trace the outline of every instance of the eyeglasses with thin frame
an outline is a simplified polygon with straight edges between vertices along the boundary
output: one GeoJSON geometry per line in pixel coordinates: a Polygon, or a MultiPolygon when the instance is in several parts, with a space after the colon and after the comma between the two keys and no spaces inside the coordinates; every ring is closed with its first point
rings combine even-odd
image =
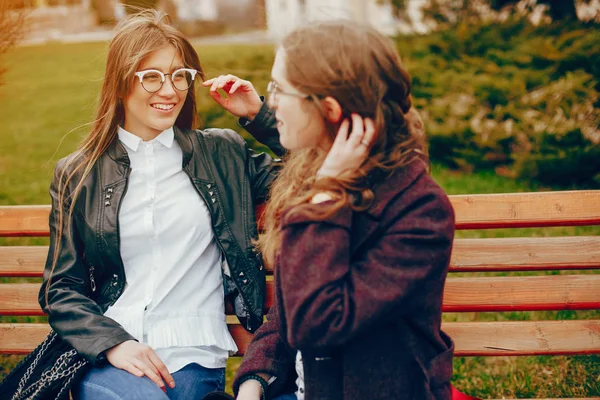
{"type": "Polygon", "coordinates": [[[307,100],[312,100],[312,97],[308,95],[298,93],[288,92],[281,90],[276,82],[270,81],[267,86],[267,92],[269,96],[269,100],[271,101],[275,100],[277,95],[286,95],[296,97],[307,100]]]}
{"type": "Polygon", "coordinates": [[[169,74],[165,74],[161,71],[152,69],[136,72],[134,75],[139,78],[139,80],[143,88],[148,92],[153,93],[157,92],[162,88],[167,76],[170,77],[173,87],[180,91],[185,91],[191,87],[198,71],[194,69],[184,68],[180,68],[169,74]]]}

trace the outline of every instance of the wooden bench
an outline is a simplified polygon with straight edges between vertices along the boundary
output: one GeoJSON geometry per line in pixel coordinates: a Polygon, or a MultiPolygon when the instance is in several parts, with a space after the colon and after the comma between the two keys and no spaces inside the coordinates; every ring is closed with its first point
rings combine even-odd
{"type": "MultiPolygon", "coordinates": [[[[455,240],[451,269],[444,295],[444,313],[600,309],[600,275],[588,270],[600,270],[600,235],[588,236],[479,238],[459,238],[455,240]],[[537,274],[512,274],[517,271],[537,271],[537,274]],[[564,271],[559,274],[545,274],[556,270],[564,271]],[[486,274],[501,271],[509,274],[486,274]]],[[[470,322],[445,322],[442,327],[456,342],[456,356],[511,356],[600,354],[600,320],[575,320],[470,322]]],[[[457,216],[457,230],[595,225],[600,225],[600,191],[579,191],[450,196],[457,216]]],[[[0,210],[0,237],[48,237],[48,220],[49,206],[2,206],[0,210]]],[[[0,246],[0,277],[41,277],[48,246],[7,246],[0,246]]],[[[0,284],[0,316],[43,316],[37,301],[39,283],[12,282],[0,284]]],[[[48,330],[48,324],[32,323],[1,323],[0,328],[0,353],[26,354],[42,341],[48,330]]],[[[242,355],[252,336],[228,316],[231,331],[242,355]]],[[[265,307],[272,305],[272,279],[268,283],[269,293],[265,307]]]]}

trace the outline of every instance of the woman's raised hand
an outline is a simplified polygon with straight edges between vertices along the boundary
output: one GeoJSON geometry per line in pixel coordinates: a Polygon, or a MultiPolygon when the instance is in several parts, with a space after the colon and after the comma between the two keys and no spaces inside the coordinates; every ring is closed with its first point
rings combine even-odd
{"type": "Polygon", "coordinates": [[[175,382],[165,365],[151,347],[133,340],[128,340],[106,351],[106,357],[110,364],[117,368],[125,370],[138,377],[147,376],[165,392],[165,381],[171,389],[175,387],[175,382]]]}
{"type": "Polygon", "coordinates": [[[371,146],[375,136],[375,125],[373,120],[369,118],[363,118],[357,114],[351,114],[352,129],[349,135],[350,120],[345,119],[341,124],[333,144],[320,168],[317,173],[317,177],[335,177],[346,171],[358,169],[368,157],[371,146]]]}
{"type": "Polygon", "coordinates": [[[209,93],[213,99],[229,112],[238,117],[244,117],[252,120],[259,111],[262,106],[262,101],[251,82],[242,79],[236,76],[229,74],[206,80],[201,84],[205,87],[209,87],[209,93]],[[217,90],[221,90],[227,94],[224,96],[217,90]]]}

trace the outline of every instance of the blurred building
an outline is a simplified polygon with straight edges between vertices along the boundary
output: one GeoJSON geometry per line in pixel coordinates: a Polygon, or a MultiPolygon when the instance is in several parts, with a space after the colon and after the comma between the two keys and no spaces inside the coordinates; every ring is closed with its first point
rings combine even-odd
{"type": "Polygon", "coordinates": [[[213,21],[218,18],[218,13],[217,0],[171,0],[177,11],[176,19],[183,21],[193,21],[204,20],[213,21]]]}
{"type": "Polygon", "coordinates": [[[385,34],[394,34],[400,31],[404,30],[401,22],[396,19],[389,3],[375,0],[265,0],[268,32],[272,38],[279,38],[299,25],[312,21],[345,18],[372,25],[385,34]]]}

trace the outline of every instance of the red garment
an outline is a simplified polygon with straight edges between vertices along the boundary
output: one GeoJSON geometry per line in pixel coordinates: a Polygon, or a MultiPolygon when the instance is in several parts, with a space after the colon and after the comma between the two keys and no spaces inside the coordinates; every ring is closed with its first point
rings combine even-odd
{"type": "Polygon", "coordinates": [[[424,163],[414,162],[374,187],[375,203],[365,212],[354,212],[346,207],[322,222],[313,220],[294,209],[284,211],[282,217],[283,237],[282,248],[275,270],[275,301],[266,323],[258,330],[249,346],[234,383],[236,393],[239,378],[247,374],[263,372],[277,377],[268,388],[271,396],[295,391],[294,361],[297,349],[303,354],[304,379],[307,399],[362,400],[450,400],[453,343],[440,329],[443,288],[449,265],[454,229],[454,214],[447,196],[426,172],[424,163]]]}
{"type": "Polygon", "coordinates": [[[459,391],[453,386],[451,387],[452,391],[452,400],[481,400],[481,399],[476,397],[470,396],[459,391]]]}

